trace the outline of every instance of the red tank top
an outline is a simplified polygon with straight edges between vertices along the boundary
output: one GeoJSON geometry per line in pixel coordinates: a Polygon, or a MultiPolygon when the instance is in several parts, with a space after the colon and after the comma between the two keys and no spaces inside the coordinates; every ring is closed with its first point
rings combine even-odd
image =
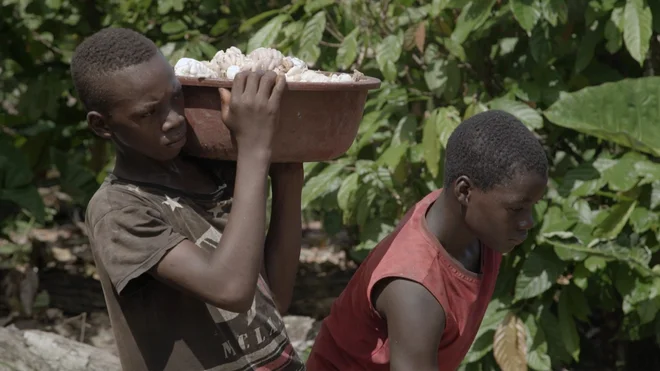
{"type": "Polygon", "coordinates": [[[426,196],[410,210],[391,234],[378,244],[361,265],[343,292],[334,302],[330,314],[323,322],[307,363],[307,370],[312,371],[338,370],[343,371],[364,370],[389,371],[389,346],[386,323],[374,308],[371,301],[371,291],[376,282],[386,277],[402,277],[419,283],[429,290],[442,306],[446,314],[446,324],[438,350],[439,371],[452,371],[457,369],[473,342],[493,292],[502,255],[489,248],[482,249],[481,275],[468,271],[445,251],[437,239],[428,229],[425,216],[428,209],[442,191],[438,190],[426,196]]]}

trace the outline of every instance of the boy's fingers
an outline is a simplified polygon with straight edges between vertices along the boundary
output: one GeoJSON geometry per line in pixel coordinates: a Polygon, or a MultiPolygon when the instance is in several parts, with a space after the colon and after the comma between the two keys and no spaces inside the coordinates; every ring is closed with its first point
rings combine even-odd
{"type": "Polygon", "coordinates": [[[221,113],[223,120],[227,119],[229,115],[229,111],[232,93],[231,95],[230,91],[224,88],[219,88],[221,103],[221,113]]]}
{"type": "Polygon", "coordinates": [[[269,104],[274,105],[275,107],[279,107],[283,93],[286,89],[286,80],[285,76],[279,75],[277,79],[276,83],[269,100],[269,104]]]}
{"type": "Polygon", "coordinates": [[[263,75],[263,71],[258,71],[254,72],[250,72],[247,77],[247,81],[246,81],[244,93],[250,96],[252,96],[256,95],[259,87],[259,83],[261,78],[263,75]]]}
{"type": "Polygon", "coordinates": [[[239,72],[235,77],[233,81],[232,90],[234,96],[240,97],[243,93],[245,89],[246,84],[247,74],[246,72],[239,72]]]}
{"type": "Polygon", "coordinates": [[[270,96],[277,77],[276,73],[272,71],[267,71],[260,80],[258,94],[260,99],[263,99],[264,101],[268,101],[270,96]]]}

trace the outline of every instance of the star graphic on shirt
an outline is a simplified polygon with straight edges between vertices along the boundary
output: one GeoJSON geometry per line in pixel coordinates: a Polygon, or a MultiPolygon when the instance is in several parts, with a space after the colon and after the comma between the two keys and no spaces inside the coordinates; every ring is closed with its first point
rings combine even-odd
{"type": "Polygon", "coordinates": [[[162,202],[162,203],[168,205],[171,209],[173,211],[177,208],[183,208],[183,206],[178,202],[179,198],[180,197],[171,198],[167,195],[165,195],[166,199],[167,200],[162,202]]]}
{"type": "Polygon", "coordinates": [[[208,212],[212,213],[214,218],[218,218],[218,214],[220,214],[224,213],[223,206],[224,206],[222,202],[218,202],[214,207],[208,210],[208,212]]]}
{"type": "Polygon", "coordinates": [[[129,190],[137,193],[141,193],[141,191],[138,186],[134,185],[128,185],[127,188],[129,190]]]}

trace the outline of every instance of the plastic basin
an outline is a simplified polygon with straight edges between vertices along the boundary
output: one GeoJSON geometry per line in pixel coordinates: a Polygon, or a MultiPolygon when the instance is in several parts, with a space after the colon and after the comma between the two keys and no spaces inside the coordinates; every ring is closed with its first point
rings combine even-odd
{"type": "MultiPolygon", "coordinates": [[[[379,88],[381,83],[379,79],[365,76],[359,82],[343,83],[325,83],[287,82],[287,88],[282,97],[280,115],[280,126],[273,139],[272,162],[312,162],[332,160],[344,154],[351,146],[356,136],[362,117],[368,91],[379,88]]],[[[235,138],[222,121],[219,87],[231,89],[232,81],[221,79],[211,79],[179,76],[184,96],[185,116],[190,127],[188,138],[184,151],[191,156],[223,160],[237,160],[237,150],[235,138]]]]}

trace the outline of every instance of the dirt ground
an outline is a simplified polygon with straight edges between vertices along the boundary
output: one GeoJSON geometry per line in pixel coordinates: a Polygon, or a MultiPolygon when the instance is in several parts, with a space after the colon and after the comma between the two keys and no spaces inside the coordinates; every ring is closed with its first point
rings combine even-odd
{"type": "MultiPolygon", "coordinates": [[[[38,329],[51,332],[101,348],[106,349],[116,354],[115,344],[105,306],[101,286],[98,280],[83,224],[73,222],[50,229],[32,229],[10,235],[11,240],[0,240],[0,245],[32,243],[31,264],[18,265],[18,269],[0,270],[1,289],[0,296],[0,326],[14,326],[20,329],[38,329]],[[32,304],[34,311],[25,310],[32,304]]],[[[315,335],[317,321],[327,315],[331,304],[345,286],[355,269],[355,264],[347,260],[342,248],[322,231],[319,223],[305,225],[299,271],[289,315],[285,320],[293,339],[301,351],[310,346],[315,335]]]]}

